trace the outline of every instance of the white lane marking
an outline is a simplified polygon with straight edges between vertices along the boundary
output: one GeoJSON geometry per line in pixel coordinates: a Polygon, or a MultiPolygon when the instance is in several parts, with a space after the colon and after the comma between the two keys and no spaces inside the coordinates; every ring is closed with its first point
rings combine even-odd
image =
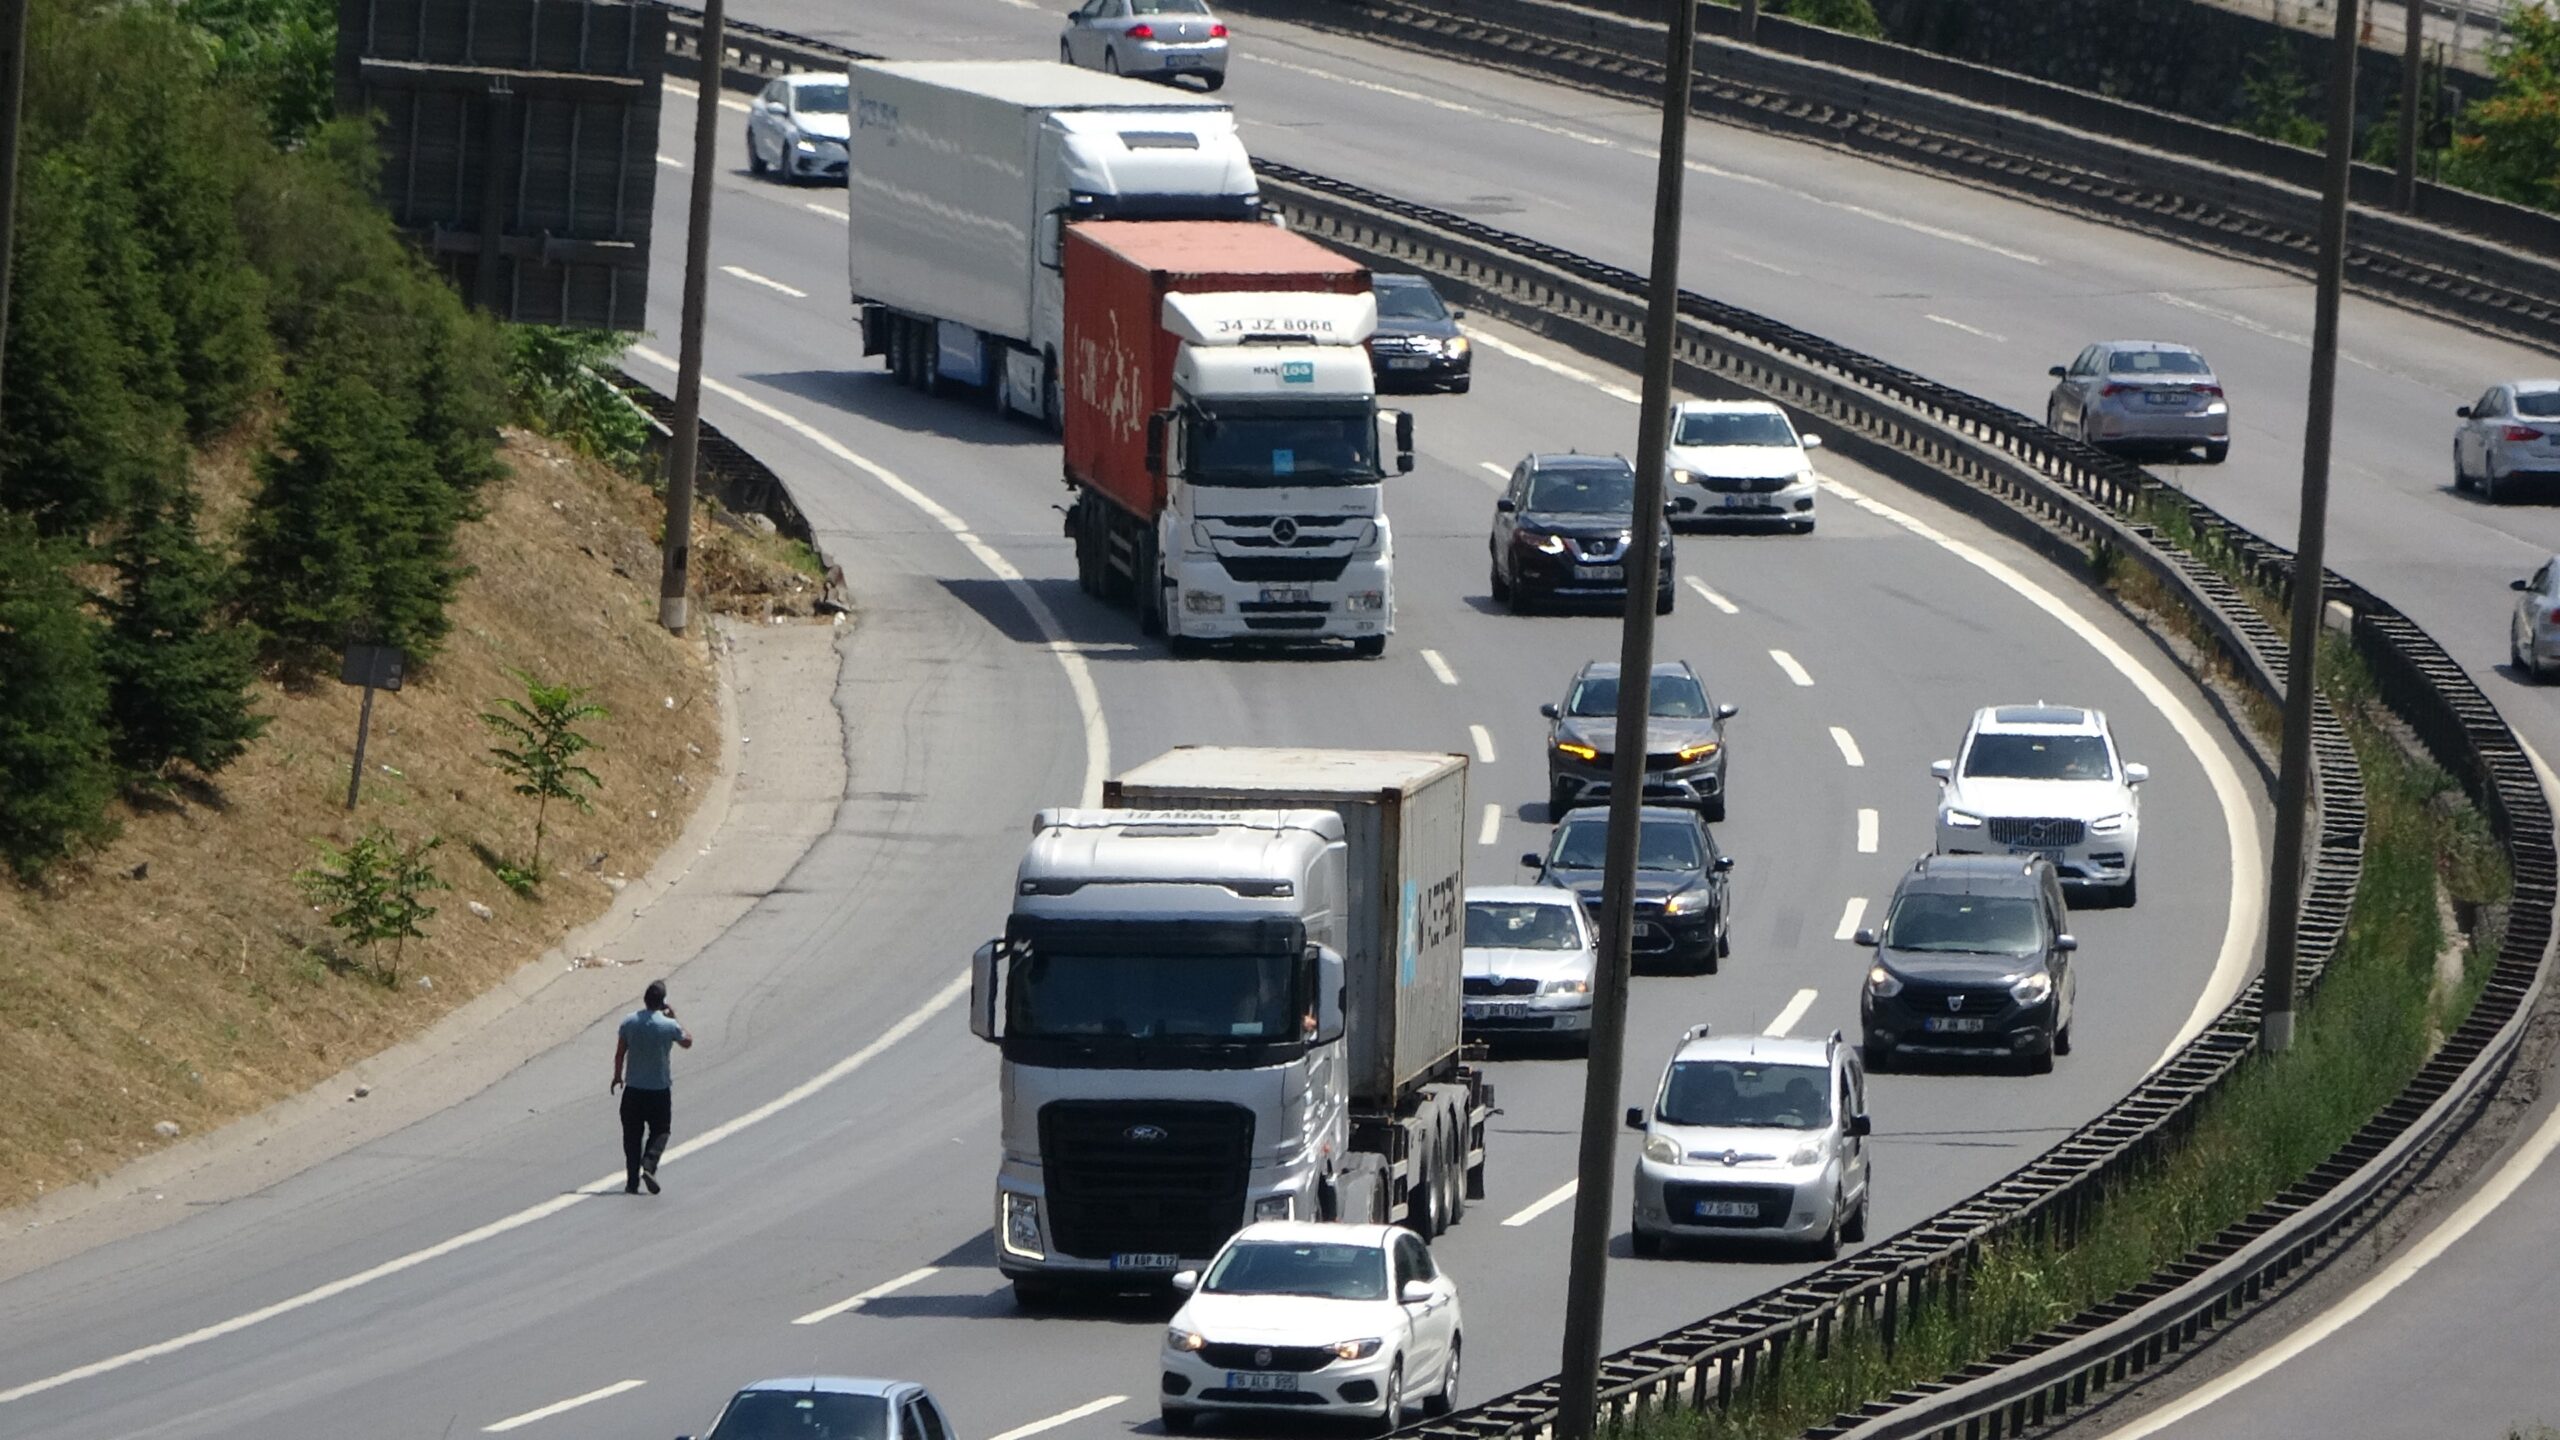
{"type": "Polygon", "coordinates": [[[869,1301],[889,1295],[939,1273],[943,1267],[929,1265],[920,1267],[894,1279],[869,1288],[847,1299],[811,1312],[793,1320],[793,1325],[804,1326],[817,1324],[841,1314],[859,1309],[869,1301]]]}
{"type": "Polygon", "coordinates": [[[1434,649],[1424,648],[1419,650],[1419,654],[1442,684],[1452,686],[1459,685],[1458,677],[1442,656],[1434,649]]]}
{"type": "Polygon", "coordinates": [[[1802,273],[1737,251],[1724,250],[1719,252],[1732,260],[1784,276],[1795,278],[1802,278],[1802,273]]]}
{"type": "Polygon", "coordinates": [[[1578,1181],[1569,1181],[1545,1196],[1501,1222],[1506,1227],[1522,1227],[1570,1199],[1577,1193],[1578,1181]]]}
{"type": "Polygon", "coordinates": [[[1796,686],[1810,688],[1816,683],[1808,672],[1788,651],[1773,649],[1768,652],[1771,658],[1796,686]]]}
{"type": "Polygon", "coordinates": [[[1779,1014],[1763,1031],[1763,1035],[1769,1037],[1784,1037],[1795,1024],[1802,1019],[1817,997],[1817,990],[1809,989],[1799,989],[1779,1014]]]}
{"type": "MultiPolygon", "coordinates": [[[[1,1405],[177,1352],[311,1306],[537,1222],[597,1196],[619,1192],[625,1173],[618,1167],[599,1179],[458,1235],[268,1305],[168,1339],[0,1391],[1,1405]]],[[[805,1100],[860,1069],[958,1001],[969,989],[969,976],[962,974],[870,1043],[779,1096],[668,1150],[662,1159],[673,1162],[718,1143],[805,1100]]]]}
{"type": "Polygon", "coordinates": [[[1879,812],[1872,808],[1860,808],[1857,813],[1857,848],[1860,853],[1872,854],[1877,852],[1879,844],[1879,812]]]}
{"type": "MultiPolygon", "coordinates": [[[[2153,292],[2152,297],[2172,306],[2215,319],[2252,333],[2300,348],[2309,348],[2311,337],[2270,325],[2234,311],[2229,311],[2169,292],[2153,292]]],[[[2376,373],[2421,384],[2433,384],[2433,382],[2341,349],[2339,357],[2342,361],[2376,373]]]]}
{"type": "Polygon", "coordinates": [[[1607,380],[1595,373],[1511,343],[1480,331],[1475,331],[1470,334],[1477,344],[1556,375],[1595,388],[1602,393],[1631,404],[1641,405],[1640,392],[1607,380]]]}
{"type": "Polygon", "coordinates": [[[681,170],[686,168],[685,162],[673,156],[662,153],[658,153],[655,158],[658,164],[665,167],[681,170]]]}
{"type": "Polygon", "coordinates": [[[830,206],[820,202],[803,202],[804,209],[832,220],[843,221],[848,220],[848,212],[842,207],[830,206]]]}
{"type": "Polygon", "coordinates": [[[1600,148],[1618,148],[1619,142],[1605,135],[1558,126],[1470,105],[1417,91],[1313,67],[1277,60],[1256,53],[1236,57],[1278,69],[1293,72],[1347,87],[1391,96],[1445,111],[1500,122],[1600,148]]]}
{"type": "Polygon", "coordinates": [[[2002,561],[1827,476],[1820,483],[1830,491],[1936,545],[1978,569],[2049,615],[2098,653],[2161,714],[2197,758],[2222,813],[2231,868],[2224,934],[2214,969],[2188,1017],[2150,1068],[2156,1069],[2208,1026],[2243,985],[2250,971],[2262,922],[2264,857],[2255,812],[2235,766],[2215,742],[2208,725],[2159,678],[2116,641],[2054,594],[2002,561]]]}
{"type": "MultiPolygon", "coordinates": [[[[1085,734],[1086,764],[1080,803],[1088,809],[1100,805],[1103,781],[1110,767],[1108,728],[1091,668],[1042,598],[1007,558],[971,531],[961,518],[897,474],[857,453],[817,427],[719,380],[703,377],[704,388],[781,425],[865,473],[942,525],[1009,589],[1031,617],[1061,667],[1076,698],[1085,734]]],[[[677,368],[675,360],[648,347],[636,346],[628,353],[671,373],[677,368]]]]}
{"type": "Polygon", "coordinates": [[[1865,762],[1856,741],[1849,731],[1842,727],[1832,726],[1829,730],[1830,735],[1839,749],[1846,764],[1851,767],[1863,767],[1865,762]]]}
{"type": "Polygon", "coordinates": [[[1488,803],[1484,808],[1478,839],[1480,845],[1490,846],[1498,841],[1503,808],[1497,803],[1488,803]]]}
{"type": "Polygon", "coordinates": [[[808,299],[808,292],[735,265],[722,265],[721,269],[724,273],[746,282],[773,290],[795,299],[808,299]]]}
{"type": "Polygon", "coordinates": [[[1483,763],[1489,764],[1495,762],[1496,754],[1493,739],[1488,729],[1480,724],[1472,724],[1469,728],[1479,760],[1483,763]]]}
{"type": "Polygon", "coordinates": [[[1960,321],[1933,313],[1924,314],[1925,319],[1975,336],[1997,342],[2005,343],[2007,336],[1982,329],[1960,321]]]}
{"type": "MultiPolygon", "coordinates": [[[[662,82],[665,91],[690,99],[698,99],[699,93],[698,87],[668,80],[662,82]]],[[[719,107],[741,113],[750,113],[751,107],[746,101],[723,94],[718,101],[719,107]]]]}
{"type": "Polygon", "coordinates": [[[1685,583],[1699,596],[1724,614],[1731,615],[1740,613],[1738,607],[1723,595],[1710,587],[1698,576],[1686,576],[1685,583]]]}
{"type": "Polygon", "coordinates": [[[1098,1413],[1123,1403],[1129,1398],[1122,1395],[1110,1395],[1069,1410],[1015,1428],[994,1436],[991,1440],[1025,1440],[1029,1437],[1098,1413]]]}
{"type": "Polygon", "coordinates": [[[1856,931],[1862,923],[1868,901],[1863,897],[1851,897],[1846,901],[1841,919],[1835,933],[1835,940],[1846,941],[1853,939],[1856,931]]]}
{"type": "Polygon", "coordinates": [[[1480,461],[1478,466],[1506,484],[1512,473],[1511,468],[1492,461],[1480,461]]]}
{"type": "Polygon", "coordinates": [[[1692,172],[1776,191],[1800,201],[1979,250],[2030,265],[2041,266],[2046,263],[2041,257],[1960,232],[1803,191],[1762,177],[1747,175],[1691,160],[1685,167],[1692,172]]]}
{"type": "Polygon", "coordinates": [[[647,1382],[639,1379],[628,1379],[485,1426],[482,1433],[503,1433],[642,1386],[647,1382]]]}

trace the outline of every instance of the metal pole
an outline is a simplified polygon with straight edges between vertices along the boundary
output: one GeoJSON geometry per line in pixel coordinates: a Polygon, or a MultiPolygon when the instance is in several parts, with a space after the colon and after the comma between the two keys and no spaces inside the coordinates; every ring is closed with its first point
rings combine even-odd
{"type": "Polygon", "coordinates": [[[2407,0],[2400,104],[2399,149],[2395,202],[2402,213],[2416,213],[2417,160],[2422,104],[2422,47],[2424,24],[2424,0],[2407,0]]]}
{"type": "Polygon", "coordinates": [[[2261,1045],[2271,1055],[2289,1049],[2293,1038],[2298,926],[2310,779],[2310,744],[2317,652],[2323,607],[2325,530],[2349,179],[2353,140],[2357,0],[2338,0],[2333,52],[2324,189],[2320,224],[2311,366],[2293,590],[2263,990],[2261,1045]]]}
{"type": "Polygon", "coordinates": [[[1756,32],[1760,11],[1760,0],[1740,0],[1736,37],[1742,44],[1756,44],[1756,32]]]}
{"type": "Polygon", "coordinates": [[[1665,453],[1679,297],[1678,271],[1687,126],[1696,44],[1696,0],[1676,0],[1669,33],[1635,477],[1636,485],[1627,584],[1600,931],[1607,959],[1598,976],[1586,1079],[1561,1369],[1562,1391],[1557,1440],[1590,1440],[1596,1427],[1608,1243],[1614,1226],[1613,1177],[1616,1166],[1625,1009],[1631,964],[1631,921],[1654,646],[1654,598],[1659,587],[1665,453]]]}
{"type": "Polygon", "coordinates": [[[356,810],[369,732],[370,715],[376,688],[368,681],[363,688],[358,731],[345,807],[350,812],[356,810]]]}
{"type": "Polygon", "coordinates": [[[14,235],[14,213],[24,70],[24,52],[29,0],[0,0],[0,359],[4,359],[10,299],[10,278],[14,235]]]}
{"type": "Polygon", "coordinates": [[[724,0],[706,0],[703,17],[681,321],[681,337],[675,420],[670,445],[659,620],[664,628],[681,634],[688,625],[690,535],[698,457],[702,355],[714,172],[719,124],[719,104],[725,68],[724,0]]]}

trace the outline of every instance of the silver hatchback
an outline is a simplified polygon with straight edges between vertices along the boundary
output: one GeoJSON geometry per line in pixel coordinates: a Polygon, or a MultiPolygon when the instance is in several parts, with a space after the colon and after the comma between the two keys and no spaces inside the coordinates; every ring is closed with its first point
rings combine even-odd
{"type": "Polygon", "coordinates": [[[2223,387],[2203,356],[2191,347],[2163,341],[2117,340],[2090,345],[2070,365],[2053,367],[2049,372],[2058,382],[2049,396],[2046,423],[2050,429],[2104,449],[2130,455],[2158,455],[2180,460],[2199,450],[2205,463],[2222,464],[2229,449],[2229,411],[2223,387]]]}
{"type": "Polygon", "coordinates": [[[1198,79],[1208,91],[1221,89],[1226,75],[1229,45],[1227,27],[1215,19],[1202,0],[1089,0],[1068,13],[1068,24],[1060,38],[1061,63],[1123,75],[1167,79],[1188,75],[1198,79]]]}

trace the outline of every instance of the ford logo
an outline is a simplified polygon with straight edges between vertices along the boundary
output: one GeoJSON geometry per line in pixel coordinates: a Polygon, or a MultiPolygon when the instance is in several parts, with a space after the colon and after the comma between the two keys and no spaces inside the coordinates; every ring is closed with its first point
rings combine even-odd
{"type": "Polygon", "coordinates": [[[1151,1124],[1141,1124],[1130,1127],[1124,1131],[1124,1138],[1135,1143],[1157,1143],[1169,1138],[1169,1132],[1162,1128],[1151,1124]]]}
{"type": "Polygon", "coordinates": [[[1275,543],[1284,546],[1292,545],[1300,533],[1298,524],[1292,517],[1282,516],[1273,521],[1270,532],[1275,543]]]}

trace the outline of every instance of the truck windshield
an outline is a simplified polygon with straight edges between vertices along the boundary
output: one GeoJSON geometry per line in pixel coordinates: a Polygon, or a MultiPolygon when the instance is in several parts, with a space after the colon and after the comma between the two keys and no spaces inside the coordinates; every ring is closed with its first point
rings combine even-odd
{"type": "Polygon", "coordinates": [[[1192,482],[1247,486],[1286,486],[1375,483],[1382,478],[1377,452],[1376,422],[1371,408],[1365,405],[1319,409],[1270,407],[1195,409],[1189,421],[1186,472],[1192,482]]]}
{"type": "Polygon", "coordinates": [[[1179,1043],[1300,1041],[1311,1027],[1312,1007],[1298,996],[1299,959],[1286,954],[1132,955],[1041,952],[1016,960],[1007,989],[1007,1034],[1025,1039],[1103,1039],[1163,1041],[1179,1043]]]}

